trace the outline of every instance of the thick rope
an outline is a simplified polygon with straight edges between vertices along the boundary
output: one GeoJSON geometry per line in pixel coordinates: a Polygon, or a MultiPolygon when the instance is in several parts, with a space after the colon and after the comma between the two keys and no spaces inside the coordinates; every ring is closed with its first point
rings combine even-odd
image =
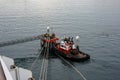
{"type": "Polygon", "coordinates": [[[83,74],[74,66],[69,62],[66,60],[61,56],[57,54],[56,55],[69,65],[83,78],[83,80],[87,80],[83,74]]]}
{"type": "Polygon", "coordinates": [[[40,75],[39,80],[46,80],[47,78],[47,74],[48,62],[49,50],[49,42],[47,42],[46,45],[47,45],[44,52],[42,65],[40,75]]]}
{"type": "MultiPolygon", "coordinates": [[[[46,47],[43,55],[42,67],[41,65],[41,67],[39,80],[45,80],[43,79],[42,79],[44,75],[43,75],[45,71],[44,71],[45,59],[46,54],[45,56],[47,49],[46,47]]],[[[44,44],[47,45],[47,43],[44,44]]]]}
{"type": "Polygon", "coordinates": [[[49,47],[50,43],[48,41],[48,45],[46,57],[46,69],[45,80],[47,80],[47,76],[48,66],[48,61],[49,51],[49,47]]]}
{"type": "Polygon", "coordinates": [[[47,58],[48,54],[48,50],[49,46],[48,44],[50,43],[47,43],[46,51],[45,55],[46,54],[45,58],[44,71],[43,76],[43,80],[46,80],[47,74],[47,68],[48,62],[47,64],[48,60],[47,58]]]}
{"type": "Polygon", "coordinates": [[[42,46],[41,50],[40,50],[38,55],[32,64],[30,70],[32,70],[32,69],[39,58],[39,55],[40,57],[42,50],[43,52],[43,48],[42,46]]]}

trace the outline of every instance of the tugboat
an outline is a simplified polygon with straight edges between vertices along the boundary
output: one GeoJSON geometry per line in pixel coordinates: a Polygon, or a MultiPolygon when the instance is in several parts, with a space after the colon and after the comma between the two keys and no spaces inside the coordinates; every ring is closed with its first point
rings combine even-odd
{"type": "MultiPolygon", "coordinates": [[[[84,61],[90,59],[90,56],[87,54],[79,50],[79,46],[77,44],[76,46],[73,40],[73,36],[72,38],[68,37],[69,38],[65,37],[66,38],[62,39],[60,43],[56,43],[55,48],[59,55],[60,55],[69,59],[76,61],[84,61]]],[[[76,36],[76,39],[80,38],[78,37],[80,36],[76,36]]]]}
{"type": "MultiPolygon", "coordinates": [[[[60,41],[62,42],[58,42],[59,38],[58,39],[55,35],[55,33],[50,34],[49,31],[48,29],[48,32],[46,34],[45,33],[41,39],[42,42],[41,43],[42,48],[44,46],[46,42],[49,42],[51,46],[51,47],[50,51],[52,48],[52,52],[53,50],[55,54],[60,55],[71,60],[76,61],[84,61],[90,59],[90,56],[87,54],[79,50],[79,46],[74,44],[76,43],[73,41],[73,37],[65,37],[65,38],[60,41]]],[[[76,36],[76,40],[78,41],[79,37],[80,36],[76,36]]]]}

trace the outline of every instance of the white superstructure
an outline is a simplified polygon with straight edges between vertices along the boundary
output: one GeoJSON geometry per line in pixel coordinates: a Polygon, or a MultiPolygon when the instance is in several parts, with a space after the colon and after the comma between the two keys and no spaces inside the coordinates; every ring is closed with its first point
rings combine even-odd
{"type": "Polygon", "coordinates": [[[13,59],[3,56],[0,55],[0,80],[34,80],[32,77],[32,72],[28,70],[15,66],[14,61],[13,59]]]}

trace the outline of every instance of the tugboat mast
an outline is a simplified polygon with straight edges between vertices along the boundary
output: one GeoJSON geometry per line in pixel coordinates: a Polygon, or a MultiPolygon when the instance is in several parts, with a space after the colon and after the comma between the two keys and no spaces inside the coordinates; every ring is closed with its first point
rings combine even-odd
{"type": "Polygon", "coordinates": [[[48,35],[50,32],[50,27],[48,25],[47,30],[48,35]]]}
{"type": "Polygon", "coordinates": [[[76,45],[77,43],[76,47],[79,52],[79,38],[81,37],[77,36],[76,37],[76,45]]]}

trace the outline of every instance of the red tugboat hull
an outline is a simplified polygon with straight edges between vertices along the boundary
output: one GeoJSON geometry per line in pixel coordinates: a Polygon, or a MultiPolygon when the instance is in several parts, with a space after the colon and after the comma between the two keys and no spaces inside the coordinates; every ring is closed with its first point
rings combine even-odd
{"type": "Polygon", "coordinates": [[[55,47],[55,53],[56,55],[60,55],[65,58],[70,60],[80,62],[85,61],[90,59],[90,56],[87,54],[78,50],[78,51],[75,52],[78,54],[73,54],[72,51],[66,51],[61,49],[56,46],[55,47]]]}

